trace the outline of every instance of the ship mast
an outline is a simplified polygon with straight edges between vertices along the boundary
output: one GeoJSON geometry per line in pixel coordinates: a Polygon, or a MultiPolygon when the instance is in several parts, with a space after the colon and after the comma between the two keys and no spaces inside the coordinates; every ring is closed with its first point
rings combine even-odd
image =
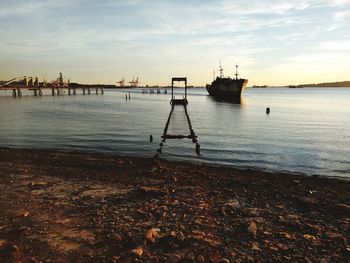
{"type": "Polygon", "coordinates": [[[236,63],[236,70],[235,77],[236,75],[236,80],[238,80],[238,65],[236,63]]]}
{"type": "Polygon", "coordinates": [[[220,59],[219,64],[220,78],[223,78],[223,69],[221,65],[221,61],[220,59]]]}

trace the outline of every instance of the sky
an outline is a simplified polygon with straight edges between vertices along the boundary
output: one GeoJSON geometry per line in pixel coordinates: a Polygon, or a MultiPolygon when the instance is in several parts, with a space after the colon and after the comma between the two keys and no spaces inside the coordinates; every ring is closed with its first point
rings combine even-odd
{"type": "Polygon", "coordinates": [[[214,69],[218,73],[219,60],[223,67],[225,76],[234,76],[235,64],[239,64],[240,77],[249,79],[249,85],[283,85],[350,80],[350,0],[207,0],[102,0],[98,1],[88,0],[0,0],[0,80],[7,80],[19,76],[36,76],[50,80],[57,78],[60,71],[73,82],[115,84],[124,77],[128,82],[134,77],[139,77],[142,85],[168,85],[174,76],[186,76],[191,85],[204,85],[212,81],[214,69]]]}

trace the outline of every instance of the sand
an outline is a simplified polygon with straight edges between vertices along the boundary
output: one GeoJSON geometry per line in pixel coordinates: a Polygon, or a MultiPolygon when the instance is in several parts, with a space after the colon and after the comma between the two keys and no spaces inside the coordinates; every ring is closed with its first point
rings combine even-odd
{"type": "Polygon", "coordinates": [[[31,150],[0,148],[0,262],[350,262],[350,182],[340,180],[289,174],[206,166],[202,164],[172,162],[161,160],[48,150],[31,150]]]}

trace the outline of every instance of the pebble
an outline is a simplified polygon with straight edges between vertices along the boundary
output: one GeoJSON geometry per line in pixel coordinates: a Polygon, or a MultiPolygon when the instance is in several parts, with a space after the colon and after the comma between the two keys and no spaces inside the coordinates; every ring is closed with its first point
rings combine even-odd
{"type": "Polygon", "coordinates": [[[133,261],[132,258],[128,257],[124,257],[116,260],[118,261],[116,262],[121,263],[129,263],[133,261]]]}
{"type": "Polygon", "coordinates": [[[111,239],[118,242],[122,240],[122,237],[120,235],[116,234],[112,234],[110,237],[111,239]]]}
{"type": "Polygon", "coordinates": [[[250,224],[247,229],[250,234],[255,237],[256,237],[257,230],[257,226],[255,222],[253,221],[251,221],[250,224]]]}
{"type": "Polygon", "coordinates": [[[156,230],[157,229],[152,228],[148,230],[146,234],[146,239],[150,240],[151,242],[155,242],[155,240],[158,236],[158,234],[156,230]]]}
{"type": "Polygon", "coordinates": [[[180,256],[176,254],[173,254],[169,256],[166,262],[169,263],[177,263],[181,260],[181,256],[180,256]]]}
{"type": "Polygon", "coordinates": [[[186,259],[191,260],[191,261],[195,260],[195,256],[193,252],[191,252],[187,254],[186,259]]]}
{"type": "Polygon", "coordinates": [[[133,254],[139,257],[141,257],[142,256],[144,251],[143,250],[142,248],[138,248],[134,249],[130,252],[133,254]]]}
{"type": "Polygon", "coordinates": [[[205,262],[205,258],[201,255],[198,255],[197,258],[197,262],[200,263],[204,263],[205,262]]]}
{"type": "Polygon", "coordinates": [[[182,231],[180,231],[177,233],[177,237],[181,240],[183,241],[185,238],[185,236],[182,231]]]}
{"type": "Polygon", "coordinates": [[[6,245],[6,241],[4,240],[0,240],[0,249],[6,245]]]}

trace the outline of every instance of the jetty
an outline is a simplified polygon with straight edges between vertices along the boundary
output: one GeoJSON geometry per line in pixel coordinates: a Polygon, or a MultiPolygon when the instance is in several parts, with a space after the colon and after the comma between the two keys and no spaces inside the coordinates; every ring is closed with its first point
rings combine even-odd
{"type": "Polygon", "coordinates": [[[84,95],[97,94],[104,94],[104,86],[100,85],[87,85],[71,84],[69,80],[65,81],[64,82],[62,73],[59,73],[59,79],[55,80],[50,83],[46,83],[46,81],[40,82],[39,81],[38,77],[30,77],[24,76],[20,77],[16,77],[6,82],[0,86],[0,91],[12,90],[12,97],[21,97],[24,91],[32,91],[34,96],[42,96],[44,90],[50,90],[52,96],[58,96],[68,92],[68,95],[76,95],[79,93],[84,95]]]}

